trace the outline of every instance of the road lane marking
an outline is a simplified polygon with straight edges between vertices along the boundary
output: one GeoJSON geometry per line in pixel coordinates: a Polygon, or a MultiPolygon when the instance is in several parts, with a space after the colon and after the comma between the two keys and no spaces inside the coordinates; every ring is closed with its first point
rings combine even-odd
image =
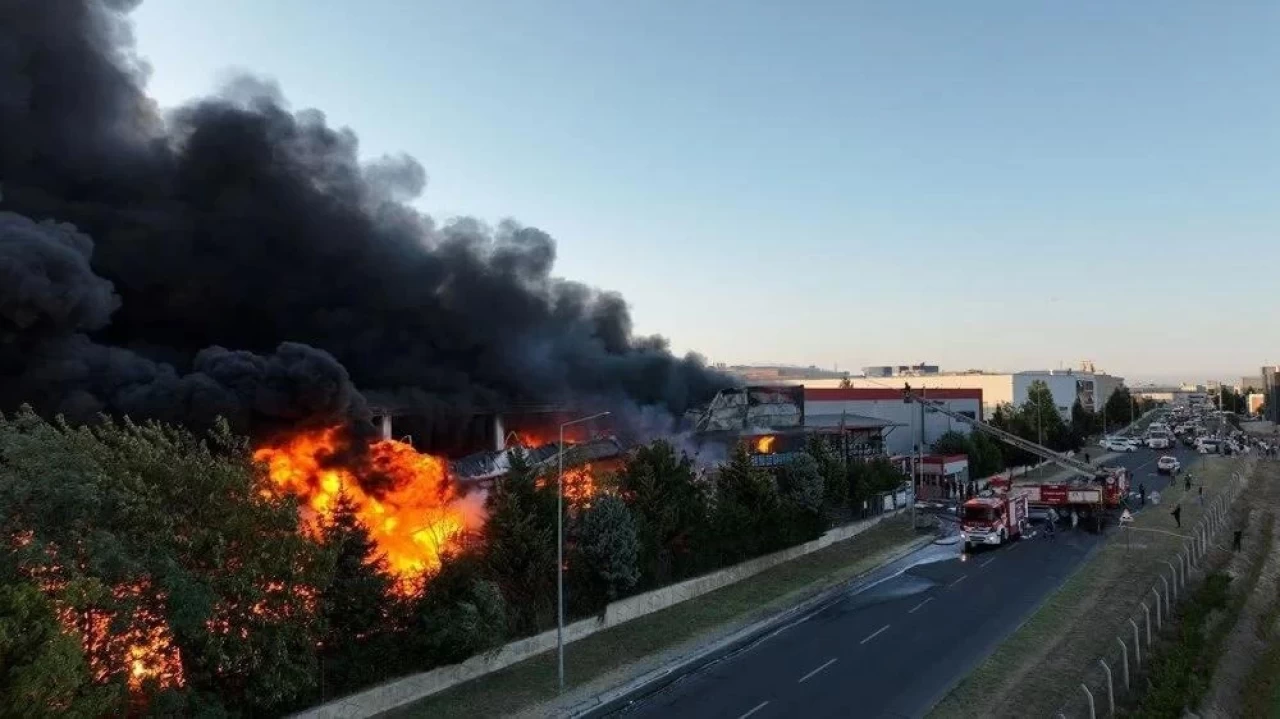
{"type": "Polygon", "coordinates": [[[769,704],[768,700],[762,702],[747,712],[741,715],[738,719],[746,719],[761,710],[769,704]]]}
{"type": "Polygon", "coordinates": [[[967,577],[967,574],[964,574],[949,584],[948,588],[954,587],[964,579],[967,577]]]}
{"type": "Polygon", "coordinates": [[[984,568],[994,561],[995,557],[992,557],[985,561],[979,565],[979,568],[984,568]]]}
{"type": "Polygon", "coordinates": [[[933,596],[925,599],[907,612],[911,614],[915,612],[929,602],[933,600],[933,596]]]}
{"type": "Polygon", "coordinates": [[[836,662],[838,658],[834,657],[813,670],[799,679],[797,683],[802,683],[825,669],[836,662]]]}
{"type": "Polygon", "coordinates": [[[877,636],[885,631],[891,627],[888,623],[865,638],[859,644],[865,644],[877,636]]]}

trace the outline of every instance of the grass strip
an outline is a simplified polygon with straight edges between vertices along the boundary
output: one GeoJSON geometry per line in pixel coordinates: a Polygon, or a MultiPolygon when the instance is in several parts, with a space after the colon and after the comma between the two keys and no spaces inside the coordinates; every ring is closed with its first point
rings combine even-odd
{"type": "Polygon", "coordinates": [[[1273,597],[1267,611],[1258,619],[1257,630],[1259,636],[1266,644],[1266,648],[1254,664],[1242,690],[1242,708],[1244,716],[1257,717],[1271,716],[1280,718],[1280,633],[1276,624],[1280,621],[1280,595],[1273,597]]]}
{"type": "MultiPolygon", "coordinates": [[[[869,571],[920,538],[905,515],[888,519],[853,537],[718,590],[584,638],[565,647],[567,691],[618,674],[652,656],[688,645],[690,649],[784,610],[803,599],[869,571]]],[[[442,719],[508,716],[557,697],[556,652],[547,652],[386,714],[397,719],[420,717],[442,719]]],[[[617,676],[616,684],[629,677],[617,676]]]]}
{"type": "MultiPolygon", "coordinates": [[[[934,708],[931,717],[1051,716],[1063,703],[1069,692],[1080,691],[1070,678],[1080,675],[1110,648],[1129,617],[1142,614],[1138,603],[1151,594],[1151,589],[1168,570],[1167,562],[1181,549],[1184,541],[1169,514],[1175,503],[1182,501],[1182,531],[1190,532],[1203,515],[1203,506],[1195,500],[1196,486],[1186,498],[1182,481],[1173,482],[1162,494],[1161,504],[1136,514],[1131,536],[1116,532],[1036,610],[1034,614],[934,708]]],[[[1205,486],[1205,505],[1222,490],[1240,464],[1238,460],[1214,457],[1200,461],[1192,469],[1197,483],[1205,486]]]]}
{"type": "MultiPolygon", "coordinates": [[[[1150,681],[1147,691],[1137,699],[1137,708],[1120,715],[1142,719],[1177,719],[1183,716],[1186,710],[1197,706],[1210,686],[1211,677],[1228,636],[1238,620],[1249,594],[1257,585],[1266,557],[1266,552],[1259,552],[1249,565],[1247,573],[1234,591],[1230,591],[1231,577],[1221,573],[1211,573],[1179,611],[1176,638],[1170,643],[1158,645],[1150,671],[1150,681]]],[[[1264,516],[1260,542],[1263,547],[1271,547],[1273,515],[1268,511],[1264,516]]],[[[1266,715],[1245,712],[1245,716],[1262,716],[1266,715]]]]}

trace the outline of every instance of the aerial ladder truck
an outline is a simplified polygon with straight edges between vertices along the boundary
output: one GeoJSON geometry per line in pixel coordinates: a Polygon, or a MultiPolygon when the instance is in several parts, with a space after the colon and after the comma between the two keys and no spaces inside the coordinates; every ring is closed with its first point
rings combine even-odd
{"type": "Polygon", "coordinates": [[[969,499],[960,506],[959,513],[966,542],[970,544],[985,543],[1000,544],[1019,535],[1026,505],[1054,509],[1060,516],[1073,511],[1083,519],[1092,519],[1100,532],[1106,512],[1122,506],[1129,492],[1130,478],[1127,470],[1121,467],[1098,467],[1063,454],[971,417],[951,410],[944,403],[918,396],[907,383],[904,388],[904,402],[917,403],[927,409],[944,415],[996,439],[1065,468],[1075,476],[1061,481],[1019,480],[1013,477],[991,480],[995,491],[991,496],[969,499]]]}

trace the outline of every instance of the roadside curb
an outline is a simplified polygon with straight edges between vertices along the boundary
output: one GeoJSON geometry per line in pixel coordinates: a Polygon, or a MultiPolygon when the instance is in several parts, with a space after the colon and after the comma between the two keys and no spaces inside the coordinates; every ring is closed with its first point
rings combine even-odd
{"type": "Polygon", "coordinates": [[[563,715],[575,719],[592,719],[609,715],[653,694],[711,664],[728,657],[759,642],[837,601],[847,592],[850,586],[891,564],[937,541],[935,537],[921,537],[912,541],[904,548],[864,571],[834,586],[824,590],[777,614],[749,625],[726,637],[648,672],[619,686],[583,701],[568,709],[563,715]]]}

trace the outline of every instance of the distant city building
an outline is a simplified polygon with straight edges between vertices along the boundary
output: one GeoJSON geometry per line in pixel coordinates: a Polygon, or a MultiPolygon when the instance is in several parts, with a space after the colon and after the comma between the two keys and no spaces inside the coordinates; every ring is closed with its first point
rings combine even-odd
{"type": "Polygon", "coordinates": [[[1005,373],[972,371],[962,372],[938,372],[929,374],[849,377],[838,380],[809,380],[801,382],[809,389],[837,388],[841,386],[860,389],[883,388],[901,389],[903,384],[909,384],[927,396],[930,390],[944,390],[961,389],[978,390],[981,394],[984,414],[988,416],[1001,404],[1020,404],[1026,401],[1028,391],[1033,381],[1042,381],[1047,385],[1062,416],[1069,421],[1072,404],[1079,399],[1083,407],[1092,411],[1100,411],[1111,394],[1125,384],[1123,378],[1098,372],[1089,373],[1073,370],[1048,370],[1005,373]]]}
{"type": "Polygon", "coordinates": [[[1265,397],[1265,418],[1273,422],[1280,422],[1280,380],[1280,367],[1274,366],[1263,366],[1260,373],[1263,381],[1261,389],[1265,397]]]}
{"type": "Polygon", "coordinates": [[[937,375],[940,371],[939,366],[920,363],[915,365],[880,366],[870,366],[862,368],[864,377],[883,377],[906,376],[937,375]]]}
{"type": "Polygon", "coordinates": [[[813,366],[804,367],[783,365],[733,365],[717,364],[716,368],[735,376],[747,383],[772,383],[782,381],[792,382],[800,380],[815,379],[838,379],[848,376],[849,372],[832,369],[828,370],[813,366]]]}
{"type": "Polygon", "coordinates": [[[1217,392],[1216,388],[1211,392],[1205,385],[1197,385],[1185,384],[1175,387],[1171,386],[1143,385],[1131,389],[1131,394],[1137,398],[1174,406],[1201,407],[1207,406],[1213,403],[1217,392]]]}

